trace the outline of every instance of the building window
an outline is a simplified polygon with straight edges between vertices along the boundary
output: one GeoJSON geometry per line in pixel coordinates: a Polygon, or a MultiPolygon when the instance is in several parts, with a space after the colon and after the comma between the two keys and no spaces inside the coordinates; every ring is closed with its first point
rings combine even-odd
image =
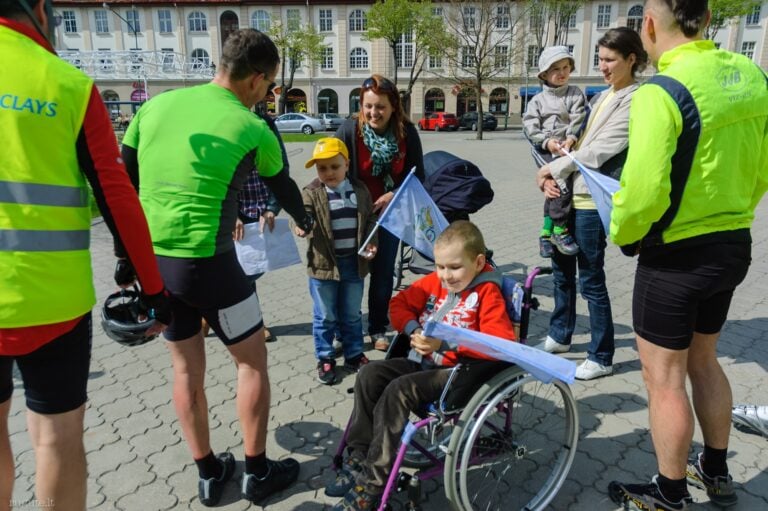
{"type": "Polygon", "coordinates": [[[758,25],[760,21],[761,9],[761,5],[759,4],[754,5],[751,13],[746,16],[746,25],[750,26],[753,25],[758,25]]]}
{"type": "Polygon", "coordinates": [[[161,33],[169,33],[173,32],[173,29],[171,17],[171,11],[167,9],[160,9],[158,12],[158,28],[161,33]]]}
{"type": "Polygon", "coordinates": [[[334,52],[332,47],[324,47],[322,51],[321,68],[325,70],[329,70],[334,68],[334,52]]]}
{"type": "Polygon", "coordinates": [[[395,53],[395,57],[398,67],[409,68],[413,66],[413,56],[414,48],[412,31],[401,36],[400,41],[396,44],[395,53]]]}
{"type": "Polygon", "coordinates": [[[173,71],[174,67],[174,53],[173,48],[162,48],[162,71],[167,72],[173,71]]]}
{"type": "Polygon", "coordinates": [[[109,32],[108,13],[104,10],[95,10],[94,13],[94,18],[95,22],[96,32],[101,34],[109,32]]]}
{"type": "Polygon", "coordinates": [[[209,54],[203,49],[194,49],[191,54],[190,60],[192,64],[192,69],[198,70],[208,68],[210,65],[210,61],[209,54]]]}
{"type": "Polygon", "coordinates": [[[468,7],[464,7],[462,12],[463,14],[463,25],[465,31],[475,28],[476,18],[476,12],[475,7],[470,6],[468,7]]]}
{"type": "Polygon", "coordinates": [[[741,54],[746,55],[749,59],[753,59],[754,55],[754,52],[756,44],[753,40],[752,42],[744,42],[742,43],[741,54]]]}
{"type": "Polygon", "coordinates": [[[141,27],[139,19],[139,14],[137,10],[127,10],[125,18],[127,21],[127,29],[132,33],[136,33],[141,32],[141,27]]]}
{"type": "Polygon", "coordinates": [[[441,7],[432,7],[432,15],[438,17],[442,17],[443,15],[443,8],[441,7]]]}
{"type": "Polygon", "coordinates": [[[322,32],[331,32],[333,29],[333,25],[332,10],[328,9],[320,9],[319,14],[319,30],[322,32]]]}
{"type": "Polygon", "coordinates": [[[494,63],[494,67],[498,69],[508,68],[508,54],[509,50],[508,46],[505,45],[495,46],[494,63]]]}
{"type": "Polygon", "coordinates": [[[539,51],[539,47],[536,45],[529,45],[527,51],[526,64],[528,68],[533,68],[537,67],[538,63],[539,51]]]}
{"type": "Polygon", "coordinates": [[[643,5],[635,5],[629,9],[628,13],[627,22],[627,27],[639,33],[641,29],[642,25],[643,17],[643,5]]]}
{"type": "Polygon", "coordinates": [[[474,66],[475,60],[475,56],[473,48],[469,46],[463,46],[461,56],[461,67],[466,68],[470,68],[474,66]]]}
{"type": "Polygon", "coordinates": [[[286,18],[287,16],[287,27],[289,31],[298,31],[301,26],[301,15],[299,9],[287,9],[286,18]]]}
{"type": "Polygon", "coordinates": [[[270,28],[270,17],[267,11],[261,10],[256,10],[251,16],[251,26],[252,28],[261,32],[268,32],[270,28]]]}
{"type": "Polygon", "coordinates": [[[366,50],[362,48],[354,48],[350,54],[350,69],[368,69],[368,54],[366,50]]]}
{"type": "Polygon", "coordinates": [[[207,20],[205,14],[199,11],[194,11],[188,16],[189,32],[207,32],[207,20]]]}
{"type": "Polygon", "coordinates": [[[77,23],[74,11],[68,10],[62,11],[62,17],[64,24],[64,29],[65,33],[77,33],[77,23]]]}
{"type": "Polygon", "coordinates": [[[497,16],[495,25],[497,29],[508,29],[510,26],[510,20],[509,5],[501,5],[497,7],[497,16]]]}
{"type": "Polygon", "coordinates": [[[568,44],[570,45],[567,45],[568,51],[569,54],[573,56],[574,54],[575,45],[572,44],[568,44]]]}
{"type": "Polygon", "coordinates": [[[576,17],[576,13],[575,12],[570,15],[568,20],[567,27],[570,29],[575,29],[577,21],[576,17]]]}
{"type": "Polygon", "coordinates": [[[432,69],[442,68],[442,59],[440,55],[438,54],[431,54],[429,55],[428,66],[431,70],[432,69]]]}
{"type": "Polygon", "coordinates": [[[361,9],[357,9],[352,11],[349,17],[349,30],[353,32],[359,32],[367,30],[367,16],[365,12],[361,9]]]}
{"type": "Polygon", "coordinates": [[[612,6],[609,4],[602,4],[598,6],[597,24],[596,22],[597,28],[607,28],[610,26],[611,18],[611,12],[612,6]]]}
{"type": "Polygon", "coordinates": [[[97,54],[98,61],[98,65],[100,70],[105,72],[109,72],[113,71],[115,67],[113,62],[111,58],[111,50],[108,48],[99,48],[97,54]]]}
{"type": "Polygon", "coordinates": [[[599,60],[600,62],[599,55],[599,45],[595,45],[594,49],[593,62],[593,68],[597,69],[598,67],[599,69],[599,60]]]}

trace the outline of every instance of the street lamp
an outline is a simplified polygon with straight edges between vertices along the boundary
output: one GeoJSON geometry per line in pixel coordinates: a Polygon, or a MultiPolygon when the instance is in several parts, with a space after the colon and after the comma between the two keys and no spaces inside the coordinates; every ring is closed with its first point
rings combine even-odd
{"type": "Polygon", "coordinates": [[[120,16],[119,12],[113,9],[105,2],[102,3],[103,8],[109,10],[121,20],[126,23],[126,24],[133,33],[135,40],[135,45],[134,47],[137,51],[139,49],[138,42],[138,36],[137,31],[133,23],[129,21],[121,15],[120,16]]]}
{"type": "MultiPolygon", "coordinates": [[[[138,38],[138,34],[136,28],[135,23],[129,21],[125,18],[117,11],[113,9],[106,2],[102,2],[102,7],[111,12],[124,22],[133,33],[135,41],[135,45],[132,52],[139,51],[138,38]]],[[[143,83],[144,87],[144,94],[143,92],[144,102],[148,97],[148,91],[146,75],[144,72],[143,66],[137,66],[136,69],[138,77],[143,83]]],[[[138,56],[132,53],[132,62],[138,62],[138,56]]]]}

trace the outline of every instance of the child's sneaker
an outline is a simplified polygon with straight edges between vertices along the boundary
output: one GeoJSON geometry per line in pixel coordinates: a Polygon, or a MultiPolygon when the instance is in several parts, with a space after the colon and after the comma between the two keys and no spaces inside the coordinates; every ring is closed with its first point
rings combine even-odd
{"type": "Polygon", "coordinates": [[[322,383],[326,385],[332,385],[337,383],[337,375],[335,369],[336,362],[332,359],[321,359],[317,365],[318,376],[318,380],[322,383]]]}
{"type": "Polygon", "coordinates": [[[625,484],[617,481],[613,481],[608,485],[609,496],[614,503],[621,506],[625,510],[648,511],[686,511],[692,503],[692,499],[689,495],[676,502],[669,501],[661,494],[657,482],[657,476],[654,476],[650,484],[625,484]]]}
{"type": "Polygon", "coordinates": [[[358,459],[350,456],[344,463],[342,468],[338,471],[335,480],[325,487],[325,495],[332,497],[343,497],[354,487],[357,476],[361,473],[362,468],[358,459]]]}
{"type": "Polygon", "coordinates": [[[735,492],[731,475],[710,477],[704,473],[701,463],[702,453],[699,453],[696,459],[689,461],[686,471],[687,482],[693,486],[705,490],[712,503],[720,507],[728,507],[737,503],[738,498],[735,492]]]}
{"type": "Polygon", "coordinates": [[[569,232],[566,230],[559,234],[553,233],[550,239],[552,245],[563,255],[574,255],[579,252],[579,248],[574,239],[569,232]]]}
{"type": "Polygon", "coordinates": [[[349,360],[345,360],[344,365],[345,369],[351,372],[356,372],[364,366],[368,364],[369,360],[364,354],[360,354],[360,355],[354,358],[349,360]]]}
{"type": "Polygon", "coordinates": [[[331,511],[363,511],[372,510],[377,507],[380,496],[371,494],[364,490],[364,486],[356,485],[345,494],[344,498],[333,507],[331,511]]]}
{"type": "Polygon", "coordinates": [[[541,236],[539,239],[539,246],[540,256],[543,258],[551,258],[554,252],[554,249],[552,245],[550,236],[541,236]]]}

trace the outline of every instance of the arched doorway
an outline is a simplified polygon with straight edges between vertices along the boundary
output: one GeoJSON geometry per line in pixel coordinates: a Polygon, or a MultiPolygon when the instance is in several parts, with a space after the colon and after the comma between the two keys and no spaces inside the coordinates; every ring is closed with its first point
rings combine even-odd
{"type": "Polygon", "coordinates": [[[221,46],[223,47],[227,39],[231,34],[239,29],[239,23],[237,15],[232,11],[228,10],[223,12],[220,18],[221,36],[221,46]]]}
{"type": "Polygon", "coordinates": [[[322,89],[318,95],[318,104],[317,113],[339,113],[338,98],[338,94],[332,89],[322,89]]]}
{"type": "Polygon", "coordinates": [[[465,113],[470,112],[477,111],[477,107],[476,94],[474,89],[464,87],[457,93],[457,115],[459,117],[465,113]]]}
{"type": "Polygon", "coordinates": [[[295,88],[288,91],[286,98],[286,112],[291,112],[302,113],[307,112],[307,97],[303,90],[295,88]]]}
{"type": "Polygon", "coordinates": [[[508,110],[508,94],[506,89],[502,88],[494,88],[489,97],[489,112],[493,114],[506,114],[508,110]]]}
{"type": "Polygon", "coordinates": [[[114,91],[112,90],[105,90],[101,93],[103,101],[120,101],[119,95],[114,91]]]}
{"type": "Polygon", "coordinates": [[[425,95],[425,105],[424,110],[425,116],[435,112],[445,112],[445,94],[440,88],[432,88],[427,91],[425,95]]]}
{"type": "Polygon", "coordinates": [[[357,88],[351,91],[349,96],[350,114],[354,114],[360,111],[361,107],[360,102],[360,97],[361,89],[357,88]]]}

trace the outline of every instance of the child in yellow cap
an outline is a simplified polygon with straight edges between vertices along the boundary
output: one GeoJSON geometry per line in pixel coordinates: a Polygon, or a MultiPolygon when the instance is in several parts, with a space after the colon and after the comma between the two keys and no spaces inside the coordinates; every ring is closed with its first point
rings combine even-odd
{"type": "Polygon", "coordinates": [[[349,154],[345,142],[335,138],[323,138],[317,141],[312,158],[306,163],[305,168],[316,167],[317,177],[302,190],[305,209],[317,219],[313,231],[306,233],[296,226],[295,233],[308,241],[307,255],[310,293],[313,301],[313,333],[319,382],[330,385],[338,382],[333,342],[337,331],[342,339],[345,369],[354,372],[369,361],[363,352],[363,339],[361,307],[364,287],[363,279],[368,274],[368,261],[376,255],[376,240],[372,240],[364,249],[364,255],[358,255],[358,248],[373,230],[376,219],[370,194],[362,183],[348,176],[349,154]]]}

